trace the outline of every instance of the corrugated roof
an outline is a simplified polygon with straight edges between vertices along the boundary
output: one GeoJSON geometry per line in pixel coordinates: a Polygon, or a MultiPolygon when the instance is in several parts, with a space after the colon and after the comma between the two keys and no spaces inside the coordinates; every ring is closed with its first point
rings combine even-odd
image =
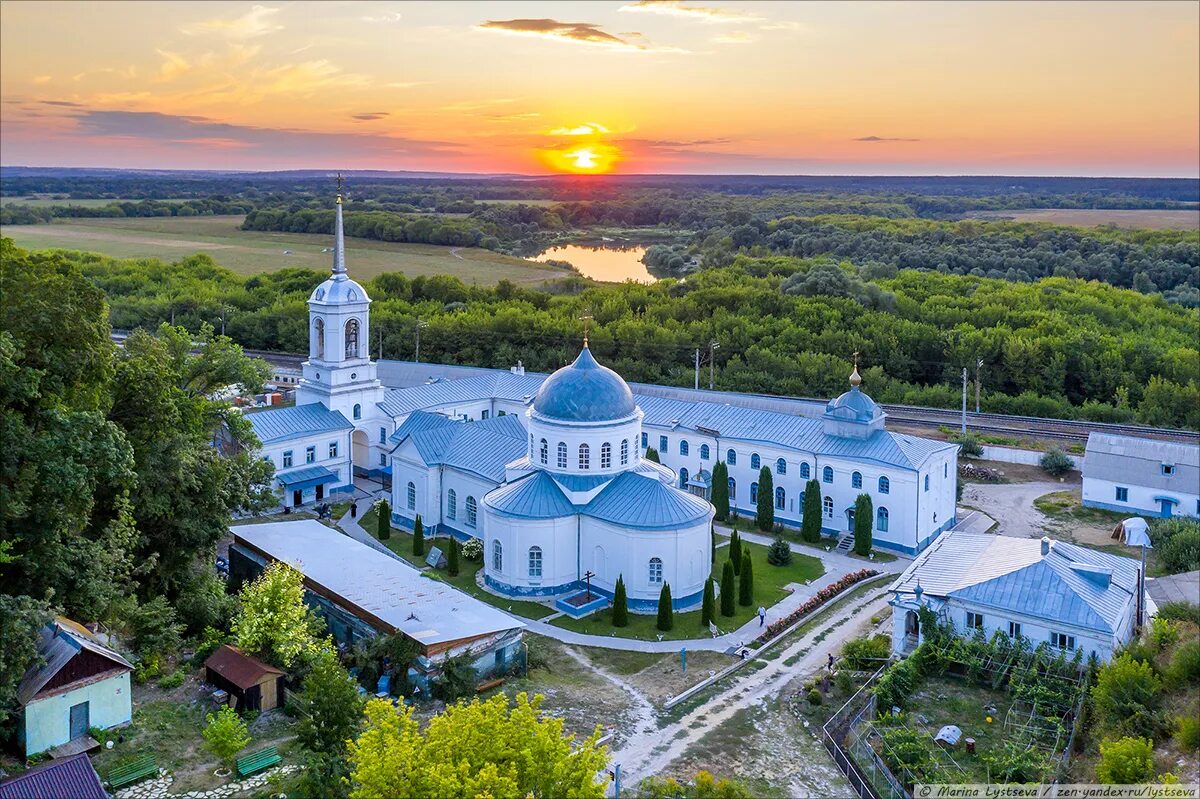
{"type": "Polygon", "coordinates": [[[337,474],[326,467],[317,465],[312,465],[277,474],[276,479],[284,485],[293,486],[303,483],[310,483],[314,485],[324,482],[332,481],[337,479],[337,474]]]}
{"type": "Polygon", "coordinates": [[[205,662],[205,667],[215,672],[241,689],[245,690],[259,683],[262,678],[269,675],[282,675],[284,672],[229,644],[219,647],[205,662]]]}
{"type": "Polygon", "coordinates": [[[1118,628],[1136,593],[1138,561],[1058,541],[1051,542],[1049,554],[1041,555],[1041,540],[959,532],[946,533],[916,559],[891,588],[910,595],[918,583],[928,597],[951,597],[1039,618],[1055,620],[1081,627],[1112,632],[1118,628]],[[1110,580],[1103,580],[1104,574],[1111,574],[1110,580]]]}
{"type": "Polygon", "coordinates": [[[484,498],[484,504],[498,513],[532,519],[557,518],[574,514],[577,510],[547,472],[538,471],[521,479],[500,487],[488,493],[484,498]]]}
{"type": "Polygon", "coordinates": [[[310,403],[303,405],[261,411],[244,414],[259,440],[264,444],[325,432],[354,429],[352,425],[341,412],[330,410],[320,403],[310,403]]]}
{"type": "Polygon", "coordinates": [[[582,509],[582,514],[607,522],[627,527],[642,529],[672,528],[707,520],[713,515],[712,506],[704,499],[666,485],[661,480],[626,471],[617,477],[582,509]]]}
{"type": "Polygon", "coordinates": [[[108,799],[108,794],[85,752],[46,763],[0,781],[0,799],[108,799]]]}
{"type": "Polygon", "coordinates": [[[507,372],[496,372],[460,379],[446,380],[389,391],[379,406],[385,413],[394,417],[405,415],[414,411],[459,402],[473,401],[482,398],[494,398],[530,402],[544,380],[545,375],[517,375],[507,372]]]}
{"type": "Polygon", "coordinates": [[[421,459],[428,465],[444,465],[478,475],[497,483],[505,479],[505,466],[525,454],[527,450],[524,427],[516,417],[506,416],[476,422],[454,421],[440,417],[444,422],[434,422],[435,414],[417,412],[411,415],[416,431],[409,434],[403,429],[408,420],[398,430],[399,437],[393,436],[397,445],[410,436],[421,459]]]}
{"type": "Polygon", "coordinates": [[[1191,494],[1200,493],[1200,445],[1140,438],[1102,433],[1091,433],[1088,438],[1082,470],[1085,477],[1191,494]],[[1164,464],[1175,466],[1172,475],[1165,475],[1162,470],[1164,464]]]}
{"type": "Polygon", "coordinates": [[[247,525],[230,528],[235,538],[277,560],[289,563],[312,581],[341,598],[348,605],[358,608],[426,646],[441,643],[502,633],[523,628],[523,623],[494,607],[461,592],[449,585],[423,576],[414,568],[313,520],[247,525]]]}
{"type": "Polygon", "coordinates": [[[417,433],[432,429],[442,428],[454,424],[452,420],[440,414],[423,411],[415,411],[409,415],[397,428],[395,432],[388,439],[391,444],[398,444],[406,438],[417,433]]]}
{"type": "Polygon", "coordinates": [[[64,617],[57,618],[41,630],[37,644],[38,655],[44,661],[43,665],[29,669],[23,676],[18,688],[17,699],[19,704],[24,705],[31,701],[46,684],[81,650],[87,649],[113,662],[114,666],[132,669],[132,664],[112,649],[102,644],[83,626],[64,617]]]}

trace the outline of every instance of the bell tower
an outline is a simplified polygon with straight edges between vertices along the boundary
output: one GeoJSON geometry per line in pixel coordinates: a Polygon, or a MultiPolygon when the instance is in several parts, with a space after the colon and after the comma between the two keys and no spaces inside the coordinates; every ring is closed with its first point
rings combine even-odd
{"type": "Polygon", "coordinates": [[[339,411],[357,427],[365,427],[363,422],[377,414],[376,403],[382,400],[384,391],[376,375],[376,367],[369,357],[369,308],[371,301],[364,288],[348,276],[344,246],[342,177],[338,174],[331,276],[315,289],[309,299],[309,356],[302,366],[303,376],[297,391],[297,405],[320,402],[330,409],[339,411]]]}

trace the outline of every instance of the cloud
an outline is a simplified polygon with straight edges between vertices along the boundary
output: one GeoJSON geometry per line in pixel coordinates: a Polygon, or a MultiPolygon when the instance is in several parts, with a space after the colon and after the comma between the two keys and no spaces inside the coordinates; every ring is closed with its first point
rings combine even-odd
{"type": "Polygon", "coordinates": [[[759,26],[761,30],[801,31],[806,30],[806,26],[799,22],[787,20],[778,20],[780,21],[768,22],[759,26]]]}
{"type": "Polygon", "coordinates": [[[425,82],[415,81],[413,82],[390,82],[383,85],[387,88],[408,89],[422,84],[425,82]]]}
{"type": "Polygon", "coordinates": [[[236,39],[253,38],[282,30],[284,26],[273,23],[272,18],[282,9],[259,5],[254,5],[250,10],[240,16],[229,19],[217,18],[206,20],[182,29],[185,34],[192,35],[207,33],[214,33],[236,39]]]}
{"type": "Polygon", "coordinates": [[[84,107],[79,103],[69,101],[51,100],[38,101],[43,105],[71,108],[79,108],[84,107]]]}
{"type": "Polygon", "coordinates": [[[710,24],[733,23],[763,20],[762,16],[738,10],[715,7],[685,5],[683,0],[637,0],[639,1],[620,7],[619,11],[625,12],[648,13],[659,15],[686,18],[710,24]]]}
{"type": "Polygon", "coordinates": [[[719,44],[745,44],[750,43],[756,40],[754,36],[743,31],[736,31],[725,34],[720,34],[713,37],[712,41],[719,44]]]}
{"type": "Polygon", "coordinates": [[[33,78],[32,79],[33,84],[42,85],[49,83],[52,79],[52,76],[48,75],[40,75],[33,78]]]}
{"type": "Polygon", "coordinates": [[[871,135],[853,139],[853,141],[873,143],[890,142],[916,142],[922,140],[915,138],[891,137],[883,137],[871,135]]]}
{"type": "Polygon", "coordinates": [[[561,127],[550,130],[547,134],[557,136],[573,136],[603,134],[611,133],[610,129],[599,123],[589,122],[573,128],[561,127]]]}
{"type": "Polygon", "coordinates": [[[159,80],[164,81],[169,81],[186,73],[191,69],[190,64],[180,55],[173,52],[157,49],[156,51],[164,60],[159,73],[159,80]]]}
{"type": "Polygon", "coordinates": [[[390,24],[401,22],[402,16],[401,11],[385,12],[379,15],[372,16],[368,15],[360,17],[362,21],[375,23],[390,24]]]}
{"type": "Polygon", "coordinates": [[[522,35],[535,36],[582,44],[600,46],[621,50],[637,52],[683,52],[676,48],[656,47],[647,42],[640,33],[623,33],[619,36],[602,30],[597,23],[575,22],[566,22],[545,18],[532,19],[490,20],[476,27],[480,29],[522,35]]]}
{"type": "Polygon", "coordinates": [[[356,121],[375,121],[389,116],[389,112],[364,112],[366,113],[353,114],[351,118],[356,121]]]}

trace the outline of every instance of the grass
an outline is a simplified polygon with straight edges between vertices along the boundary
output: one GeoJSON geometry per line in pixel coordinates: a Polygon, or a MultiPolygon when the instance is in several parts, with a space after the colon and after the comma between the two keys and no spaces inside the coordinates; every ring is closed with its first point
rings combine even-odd
{"type": "MultiPolygon", "coordinates": [[[[785,567],[772,566],[766,560],[767,546],[744,542],[750,549],[754,567],[754,600],[750,606],[736,605],[734,617],[718,616],[717,625],[724,632],[736,630],[755,617],[759,606],[771,607],[788,595],[784,585],[814,580],[824,574],[824,568],[819,559],[794,553],[792,563],[785,567]]],[[[563,616],[549,623],[581,633],[653,641],[661,635],[664,640],[675,640],[704,637],[709,634],[707,628],[700,627],[700,609],[684,613],[675,612],[673,629],[665,632],[658,631],[656,615],[629,614],[629,626],[622,628],[613,628],[611,608],[607,608],[581,619],[573,619],[563,616]]],[[[715,579],[719,579],[725,560],[720,550],[714,570],[715,579]]]]}
{"type": "Polygon", "coordinates": [[[908,722],[913,728],[927,732],[932,739],[944,725],[956,725],[962,729],[962,740],[950,753],[954,760],[967,774],[969,782],[982,783],[988,781],[988,767],[983,757],[997,752],[1004,743],[1004,714],[1013,699],[1003,690],[996,691],[969,683],[965,680],[942,676],[923,678],[914,694],[912,706],[918,709],[908,715],[908,722]],[[964,741],[968,736],[976,741],[976,752],[968,755],[964,741]],[[997,710],[990,725],[986,720],[987,714],[984,708],[992,704],[997,710]]]}
{"type": "MultiPolygon", "coordinates": [[[[29,249],[59,248],[95,252],[118,258],[156,258],[170,262],[198,252],[208,253],[219,264],[240,274],[253,274],[291,267],[327,271],[331,256],[322,250],[332,245],[332,235],[249,231],[240,230],[242,216],[199,216],[104,219],[74,219],[57,221],[52,224],[4,226],[0,234],[13,238],[18,246],[29,249]]],[[[347,240],[347,262],[354,278],[364,281],[386,272],[400,272],[410,276],[448,274],[470,283],[491,285],[502,279],[532,286],[570,274],[554,267],[477,248],[455,248],[431,245],[385,242],[353,238],[347,240]]]]}
{"type": "Polygon", "coordinates": [[[1195,210],[1137,209],[1031,209],[1014,211],[982,212],[972,215],[981,218],[1001,218],[1027,222],[1045,222],[1054,224],[1087,227],[1110,225],[1126,228],[1136,228],[1182,230],[1200,230],[1200,214],[1195,210]]]}
{"type": "MultiPolygon", "coordinates": [[[[819,543],[811,543],[801,538],[798,531],[788,530],[782,535],[789,543],[793,543],[822,552],[830,552],[837,543],[833,538],[823,537],[819,543]]],[[[849,557],[867,562],[877,562],[884,563],[897,561],[897,555],[873,547],[872,552],[874,559],[852,552],[842,553],[849,557]]],[[[729,538],[729,529],[721,526],[715,527],[719,535],[729,538]]],[[[752,529],[747,532],[758,533],[759,531],[752,529]]],[[[772,535],[767,532],[763,535],[772,535]]]]}
{"type": "Polygon", "coordinates": [[[1114,526],[1130,515],[1096,508],[1086,507],[1081,504],[1081,495],[1075,491],[1060,491],[1050,493],[1037,498],[1033,501],[1034,507],[1051,518],[1103,525],[1110,524],[1114,526]]]}

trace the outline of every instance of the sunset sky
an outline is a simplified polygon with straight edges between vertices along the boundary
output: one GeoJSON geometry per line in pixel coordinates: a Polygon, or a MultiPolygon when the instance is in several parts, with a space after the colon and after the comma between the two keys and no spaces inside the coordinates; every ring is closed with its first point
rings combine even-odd
{"type": "Polygon", "coordinates": [[[728,0],[595,2],[264,2],[0,3],[0,164],[9,165],[240,169],[336,168],[539,173],[562,171],[794,174],[990,174],[1196,176],[1200,171],[1200,3],[732,2],[728,0]]]}

